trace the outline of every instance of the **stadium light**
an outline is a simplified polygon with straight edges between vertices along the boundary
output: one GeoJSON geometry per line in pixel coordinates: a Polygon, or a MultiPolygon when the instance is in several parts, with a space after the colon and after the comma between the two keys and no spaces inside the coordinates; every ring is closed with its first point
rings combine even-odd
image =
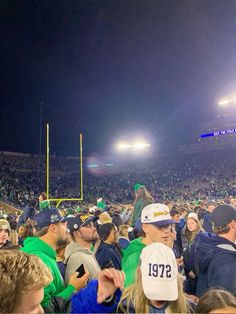
{"type": "Polygon", "coordinates": [[[121,142],[122,143],[118,143],[117,146],[118,149],[123,151],[124,150],[130,149],[134,150],[132,149],[142,150],[146,148],[152,146],[148,143],[140,142],[129,143],[121,142]]]}
{"type": "Polygon", "coordinates": [[[230,98],[222,99],[222,100],[218,102],[218,105],[222,107],[227,107],[229,105],[236,105],[236,98],[232,97],[230,98]]]}
{"type": "Polygon", "coordinates": [[[223,99],[225,100],[221,100],[218,104],[220,106],[224,107],[229,106],[227,105],[233,102],[233,100],[231,99],[223,99]]]}

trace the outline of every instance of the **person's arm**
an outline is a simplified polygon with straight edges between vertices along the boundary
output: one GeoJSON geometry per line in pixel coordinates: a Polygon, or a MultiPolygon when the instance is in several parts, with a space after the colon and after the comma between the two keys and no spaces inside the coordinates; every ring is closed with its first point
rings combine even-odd
{"type": "Polygon", "coordinates": [[[56,289],[55,285],[53,281],[46,287],[44,289],[44,298],[41,304],[44,309],[45,313],[60,313],[65,312],[65,308],[66,308],[69,300],[74,292],[78,291],[86,285],[88,278],[89,274],[87,273],[82,277],[77,279],[78,273],[74,273],[70,278],[68,286],[63,289],[60,293],[56,294],[56,289]]]}
{"type": "Polygon", "coordinates": [[[72,296],[71,301],[71,313],[114,313],[121,296],[121,290],[123,289],[124,281],[124,273],[114,269],[103,269],[99,274],[97,280],[92,280],[86,287],[82,289],[77,293],[72,296]]]}

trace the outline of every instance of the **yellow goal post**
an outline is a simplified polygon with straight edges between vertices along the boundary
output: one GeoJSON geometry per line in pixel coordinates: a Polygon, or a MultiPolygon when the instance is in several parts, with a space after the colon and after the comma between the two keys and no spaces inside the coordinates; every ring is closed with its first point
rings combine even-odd
{"type": "Polygon", "coordinates": [[[83,162],[82,151],[83,137],[81,132],[80,134],[80,198],[49,198],[49,185],[50,187],[49,180],[49,174],[50,164],[49,160],[50,156],[49,139],[49,125],[47,122],[46,127],[46,195],[48,200],[54,202],[56,202],[56,207],[59,207],[60,203],[66,201],[83,201],[83,162]]]}

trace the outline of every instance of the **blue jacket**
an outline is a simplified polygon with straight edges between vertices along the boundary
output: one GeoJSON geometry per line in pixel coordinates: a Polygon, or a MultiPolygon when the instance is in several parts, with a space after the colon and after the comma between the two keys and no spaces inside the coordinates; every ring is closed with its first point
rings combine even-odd
{"type": "Polygon", "coordinates": [[[231,292],[236,296],[236,245],[232,242],[224,238],[214,234],[203,233],[199,235],[198,243],[196,249],[196,260],[198,272],[197,296],[201,296],[210,288],[216,287],[225,289],[231,292]]]}
{"type": "Polygon", "coordinates": [[[97,296],[98,282],[97,280],[93,280],[89,282],[87,286],[72,296],[71,301],[71,313],[114,313],[116,312],[116,308],[120,300],[121,296],[121,290],[117,289],[114,295],[114,299],[109,303],[105,303],[99,304],[97,302],[97,296]]]}
{"type": "Polygon", "coordinates": [[[99,265],[101,268],[101,269],[105,268],[109,261],[112,261],[113,264],[116,269],[121,270],[121,256],[114,244],[108,244],[102,241],[97,250],[95,254],[95,256],[99,265]]]}
{"type": "Polygon", "coordinates": [[[36,213],[36,212],[35,208],[31,207],[28,204],[23,210],[23,214],[20,216],[18,224],[19,226],[27,222],[28,219],[32,219],[33,220],[36,213]]]}

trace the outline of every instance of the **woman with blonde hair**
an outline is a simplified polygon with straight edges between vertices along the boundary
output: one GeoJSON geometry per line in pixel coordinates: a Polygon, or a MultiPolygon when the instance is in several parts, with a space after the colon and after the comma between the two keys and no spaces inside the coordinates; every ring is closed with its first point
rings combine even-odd
{"type": "Polygon", "coordinates": [[[201,224],[200,220],[198,219],[198,215],[195,213],[190,213],[187,218],[186,223],[186,229],[185,234],[188,241],[188,245],[184,251],[183,254],[185,274],[186,274],[185,291],[186,293],[195,295],[196,293],[197,281],[197,270],[194,263],[194,248],[195,248],[198,237],[204,231],[201,224]]]}
{"type": "Polygon", "coordinates": [[[135,283],[124,290],[120,301],[118,305],[117,312],[122,313],[189,313],[191,308],[183,292],[182,280],[179,274],[174,254],[172,250],[164,244],[158,243],[152,243],[144,248],[141,254],[141,263],[140,267],[137,271],[135,283]]]}

